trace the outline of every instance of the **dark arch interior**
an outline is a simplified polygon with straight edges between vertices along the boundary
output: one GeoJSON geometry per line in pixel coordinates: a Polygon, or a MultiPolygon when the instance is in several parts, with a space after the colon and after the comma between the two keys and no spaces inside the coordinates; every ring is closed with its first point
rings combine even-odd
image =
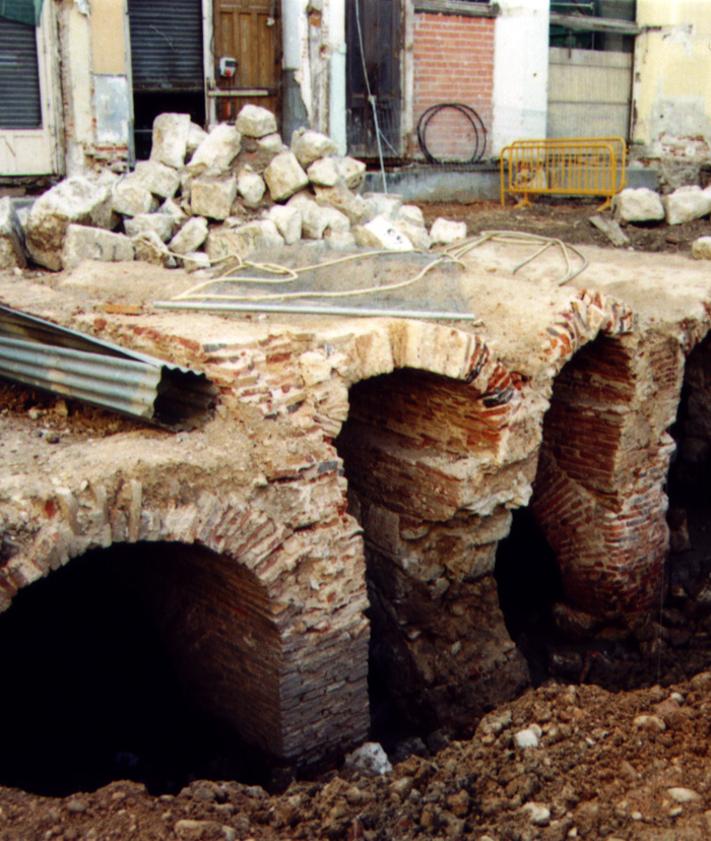
{"type": "MultiPolygon", "coordinates": [[[[160,623],[160,588],[177,556],[189,569],[192,547],[175,544],[136,544],[89,552],[18,593],[11,607],[0,616],[0,654],[3,666],[0,718],[4,723],[0,765],[0,784],[48,795],[65,795],[78,790],[93,790],[115,779],[132,779],[144,782],[153,793],[174,792],[195,777],[265,782],[267,763],[243,744],[231,730],[200,710],[192,701],[174,666],[176,652],[170,652],[160,623]]],[[[209,554],[201,549],[200,564],[209,563],[209,554]]]]}

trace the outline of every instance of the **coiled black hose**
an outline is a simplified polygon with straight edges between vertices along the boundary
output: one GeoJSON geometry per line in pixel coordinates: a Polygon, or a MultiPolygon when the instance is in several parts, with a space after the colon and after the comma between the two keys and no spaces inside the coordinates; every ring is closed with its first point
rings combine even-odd
{"type": "Polygon", "coordinates": [[[486,147],[487,131],[481,118],[475,109],[465,104],[452,102],[437,104],[426,109],[420,117],[417,126],[417,134],[418,142],[427,162],[433,164],[460,163],[476,163],[483,157],[486,147]],[[471,158],[464,160],[445,160],[435,157],[428,148],[426,139],[427,129],[432,119],[444,109],[453,109],[461,113],[471,124],[474,135],[474,146],[471,158]]]}

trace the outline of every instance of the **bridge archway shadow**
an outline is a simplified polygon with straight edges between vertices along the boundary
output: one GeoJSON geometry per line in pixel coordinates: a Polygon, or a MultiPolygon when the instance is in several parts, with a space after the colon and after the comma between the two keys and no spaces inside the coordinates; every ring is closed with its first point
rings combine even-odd
{"type": "MultiPolygon", "coordinates": [[[[176,792],[192,778],[237,779],[254,784],[266,781],[268,772],[267,758],[247,747],[229,727],[210,715],[192,690],[184,669],[185,641],[190,636],[173,627],[177,614],[170,602],[176,583],[188,594],[192,577],[223,562],[215,553],[181,544],[139,542],[89,552],[18,593],[11,607],[0,616],[0,649],[3,666],[0,718],[4,723],[0,767],[0,784],[55,797],[97,788],[119,778],[142,781],[153,794],[176,792]]],[[[183,611],[182,620],[189,622],[189,611],[183,611]]]]}

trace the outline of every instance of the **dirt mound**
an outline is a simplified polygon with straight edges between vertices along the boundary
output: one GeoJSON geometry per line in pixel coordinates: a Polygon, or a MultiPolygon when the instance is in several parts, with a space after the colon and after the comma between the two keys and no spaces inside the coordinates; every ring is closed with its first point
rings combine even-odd
{"type": "Polygon", "coordinates": [[[434,756],[412,756],[396,765],[392,774],[374,778],[335,773],[319,781],[293,781],[282,795],[270,795],[259,787],[230,782],[195,781],[176,795],[151,796],[139,782],[116,782],[94,792],[58,799],[44,798],[13,789],[0,789],[0,837],[1,841],[139,839],[356,839],[472,838],[556,841],[569,838],[667,840],[708,838],[711,834],[709,739],[711,727],[711,672],[701,673],[685,684],[614,694],[594,686],[544,685],[484,717],[471,740],[451,743],[434,756]]]}

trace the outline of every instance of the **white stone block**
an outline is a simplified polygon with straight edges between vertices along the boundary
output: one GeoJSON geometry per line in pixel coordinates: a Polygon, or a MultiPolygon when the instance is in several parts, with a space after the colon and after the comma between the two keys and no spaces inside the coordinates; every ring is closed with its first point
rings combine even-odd
{"type": "Polygon", "coordinates": [[[214,229],[210,232],[207,243],[207,253],[212,261],[217,261],[232,257],[244,258],[257,249],[270,249],[279,248],[284,245],[284,240],[271,220],[265,219],[250,222],[236,228],[223,227],[214,229]]]}
{"type": "Polygon", "coordinates": [[[422,226],[426,225],[421,208],[415,205],[402,205],[398,210],[395,217],[399,221],[403,221],[422,226]]]}
{"type": "Polygon", "coordinates": [[[392,772],[392,766],[384,749],[378,742],[367,742],[346,756],[345,761],[345,768],[357,771],[368,776],[377,776],[387,774],[392,772]]]}
{"type": "Polygon", "coordinates": [[[182,257],[182,267],[188,272],[196,272],[194,271],[209,269],[211,265],[210,257],[204,252],[196,251],[194,252],[190,252],[182,257]]]}
{"type": "Polygon", "coordinates": [[[135,259],[157,265],[171,267],[175,265],[175,258],[172,257],[168,248],[161,238],[153,231],[149,230],[141,233],[132,238],[132,242],[135,250],[135,259]]]}
{"type": "Polygon", "coordinates": [[[704,236],[696,239],[692,244],[692,250],[691,248],[692,256],[696,259],[700,259],[711,260],[711,236],[704,236]]]}
{"type": "Polygon", "coordinates": [[[415,248],[419,250],[425,251],[429,250],[432,244],[432,240],[424,224],[418,224],[406,219],[399,218],[391,222],[394,228],[410,240],[415,248]]]}
{"type": "Polygon", "coordinates": [[[172,252],[182,255],[198,250],[206,240],[208,233],[208,225],[206,219],[197,216],[189,219],[172,239],[169,244],[169,248],[172,252]]]}
{"type": "Polygon", "coordinates": [[[208,174],[218,175],[227,171],[235,157],[239,154],[241,147],[241,136],[235,127],[226,123],[221,123],[214,127],[200,144],[191,158],[187,168],[192,175],[208,174]]]}
{"type": "Polygon", "coordinates": [[[349,156],[334,158],[340,175],[349,189],[356,189],[360,187],[364,181],[366,169],[365,163],[349,156]]]}
{"type": "Polygon", "coordinates": [[[107,208],[111,201],[110,189],[83,176],[74,176],[61,182],[38,198],[34,203],[27,218],[25,230],[25,241],[28,252],[32,259],[39,264],[53,270],[59,270],[62,266],[62,251],[67,228],[72,223],[91,225],[108,215],[107,208]]]}
{"type": "Polygon", "coordinates": [[[139,214],[132,218],[127,218],[124,223],[124,227],[127,235],[132,238],[149,231],[154,232],[163,242],[167,242],[172,238],[174,226],[173,220],[169,214],[157,212],[159,213],[139,214]]]}
{"type": "Polygon", "coordinates": [[[361,196],[353,193],[342,182],[333,187],[323,187],[315,186],[314,191],[315,200],[319,205],[334,207],[344,213],[353,225],[364,224],[377,216],[376,207],[361,196]]]}
{"type": "Polygon", "coordinates": [[[5,197],[0,200],[0,269],[18,268],[24,268],[27,264],[24,246],[24,234],[17,214],[10,198],[5,197]]]}
{"type": "Polygon", "coordinates": [[[341,177],[336,161],[332,158],[320,158],[312,163],[307,170],[307,174],[311,183],[321,186],[331,187],[336,185],[341,177]]]}
{"type": "Polygon", "coordinates": [[[252,208],[257,207],[261,202],[266,191],[266,185],[264,180],[259,174],[254,172],[250,167],[244,167],[239,173],[237,177],[237,190],[244,202],[245,206],[252,208]]]}
{"type": "Polygon", "coordinates": [[[274,133],[258,139],[258,147],[260,151],[269,153],[278,154],[284,151],[288,151],[288,147],[283,142],[282,138],[278,133],[274,133]]]}
{"type": "Polygon", "coordinates": [[[385,216],[379,216],[364,225],[355,227],[352,232],[358,245],[371,249],[382,249],[396,251],[413,251],[413,243],[403,234],[396,229],[392,220],[385,216]]]}
{"type": "Polygon", "coordinates": [[[430,228],[430,236],[433,244],[451,244],[460,240],[466,239],[467,233],[467,227],[465,222],[458,222],[438,217],[430,228]]]}
{"type": "Polygon", "coordinates": [[[291,148],[302,167],[307,167],[317,159],[338,153],[334,142],[327,136],[314,130],[301,128],[292,133],[291,148]]]}
{"type": "Polygon", "coordinates": [[[613,211],[616,218],[623,222],[637,222],[658,221],[664,219],[665,211],[659,194],[647,188],[628,188],[617,194],[613,200],[613,211]]]}
{"type": "Polygon", "coordinates": [[[175,169],[179,169],[184,165],[190,128],[190,118],[189,114],[164,113],[157,116],[153,122],[152,145],[150,159],[167,165],[175,169]]]}
{"type": "Polygon", "coordinates": [[[286,245],[293,245],[301,239],[302,231],[302,216],[300,211],[297,207],[293,207],[280,205],[274,205],[267,214],[267,218],[274,222],[278,231],[284,239],[286,245]]]}
{"type": "Polygon", "coordinates": [[[711,212],[711,191],[702,190],[699,186],[686,186],[679,188],[662,199],[666,214],[667,223],[671,225],[682,224],[707,215],[711,212]]]}
{"type": "Polygon", "coordinates": [[[173,168],[154,160],[142,161],[137,163],[133,174],[135,182],[142,186],[151,193],[164,199],[173,197],[180,187],[180,178],[178,172],[173,168]]]}
{"type": "Polygon", "coordinates": [[[67,269],[73,269],[85,260],[93,260],[110,262],[121,261],[132,261],[134,257],[134,245],[128,237],[101,229],[80,225],[70,224],[67,229],[63,249],[62,260],[63,266],[67,269]]]}
{"type": "Polygon", "coordinates": [[[118,181],[113,188],[112,195],[112,206],[115,211],[125,216],[134,216],[152,212],[159,205],[152,193],[144,187],[139,177],[131,174],[118,181]]]}
{"type": "Polygon", "coordinates": [[[402,197],[398,195],[375,192],[363,194],[363,198],[373,207],[375,215],[380,216],[384,216],[392,220],[396,219],[402,205],[402,197]]]}
{"type": "Polygon", "coordinates": [[[206,131],[200,126],[195,123],[191,122],[189,128],[186,150],[186,155],[191,156],[205,139],[208,136],[206,131]]]}
{"type": "Polygon", "coordinates": [[[246,104],[240,111],[235,122],[237,130],[247,137],[259,138],[271,135],[277,131],[277,125],[275,115],[267,109],[251,104],[246,104]]]}
{"type": "Polygon", "coordinates": [[[200,176],[192,180],[190,193],[191,209],[194,215],[202,216],[221,221],[227,218],[230,214],[233,202],[237,193],[237,180],[234,176],[226,177],[200,176]]]}
{"type": "Polygon", "coordinates": [[[276,156],[265,170],[264,177],[268,187],[273,201],[284,201],[309,184],[308,177],[300,165],[295,155],[291,152],[284,152],[276,156]]]}

